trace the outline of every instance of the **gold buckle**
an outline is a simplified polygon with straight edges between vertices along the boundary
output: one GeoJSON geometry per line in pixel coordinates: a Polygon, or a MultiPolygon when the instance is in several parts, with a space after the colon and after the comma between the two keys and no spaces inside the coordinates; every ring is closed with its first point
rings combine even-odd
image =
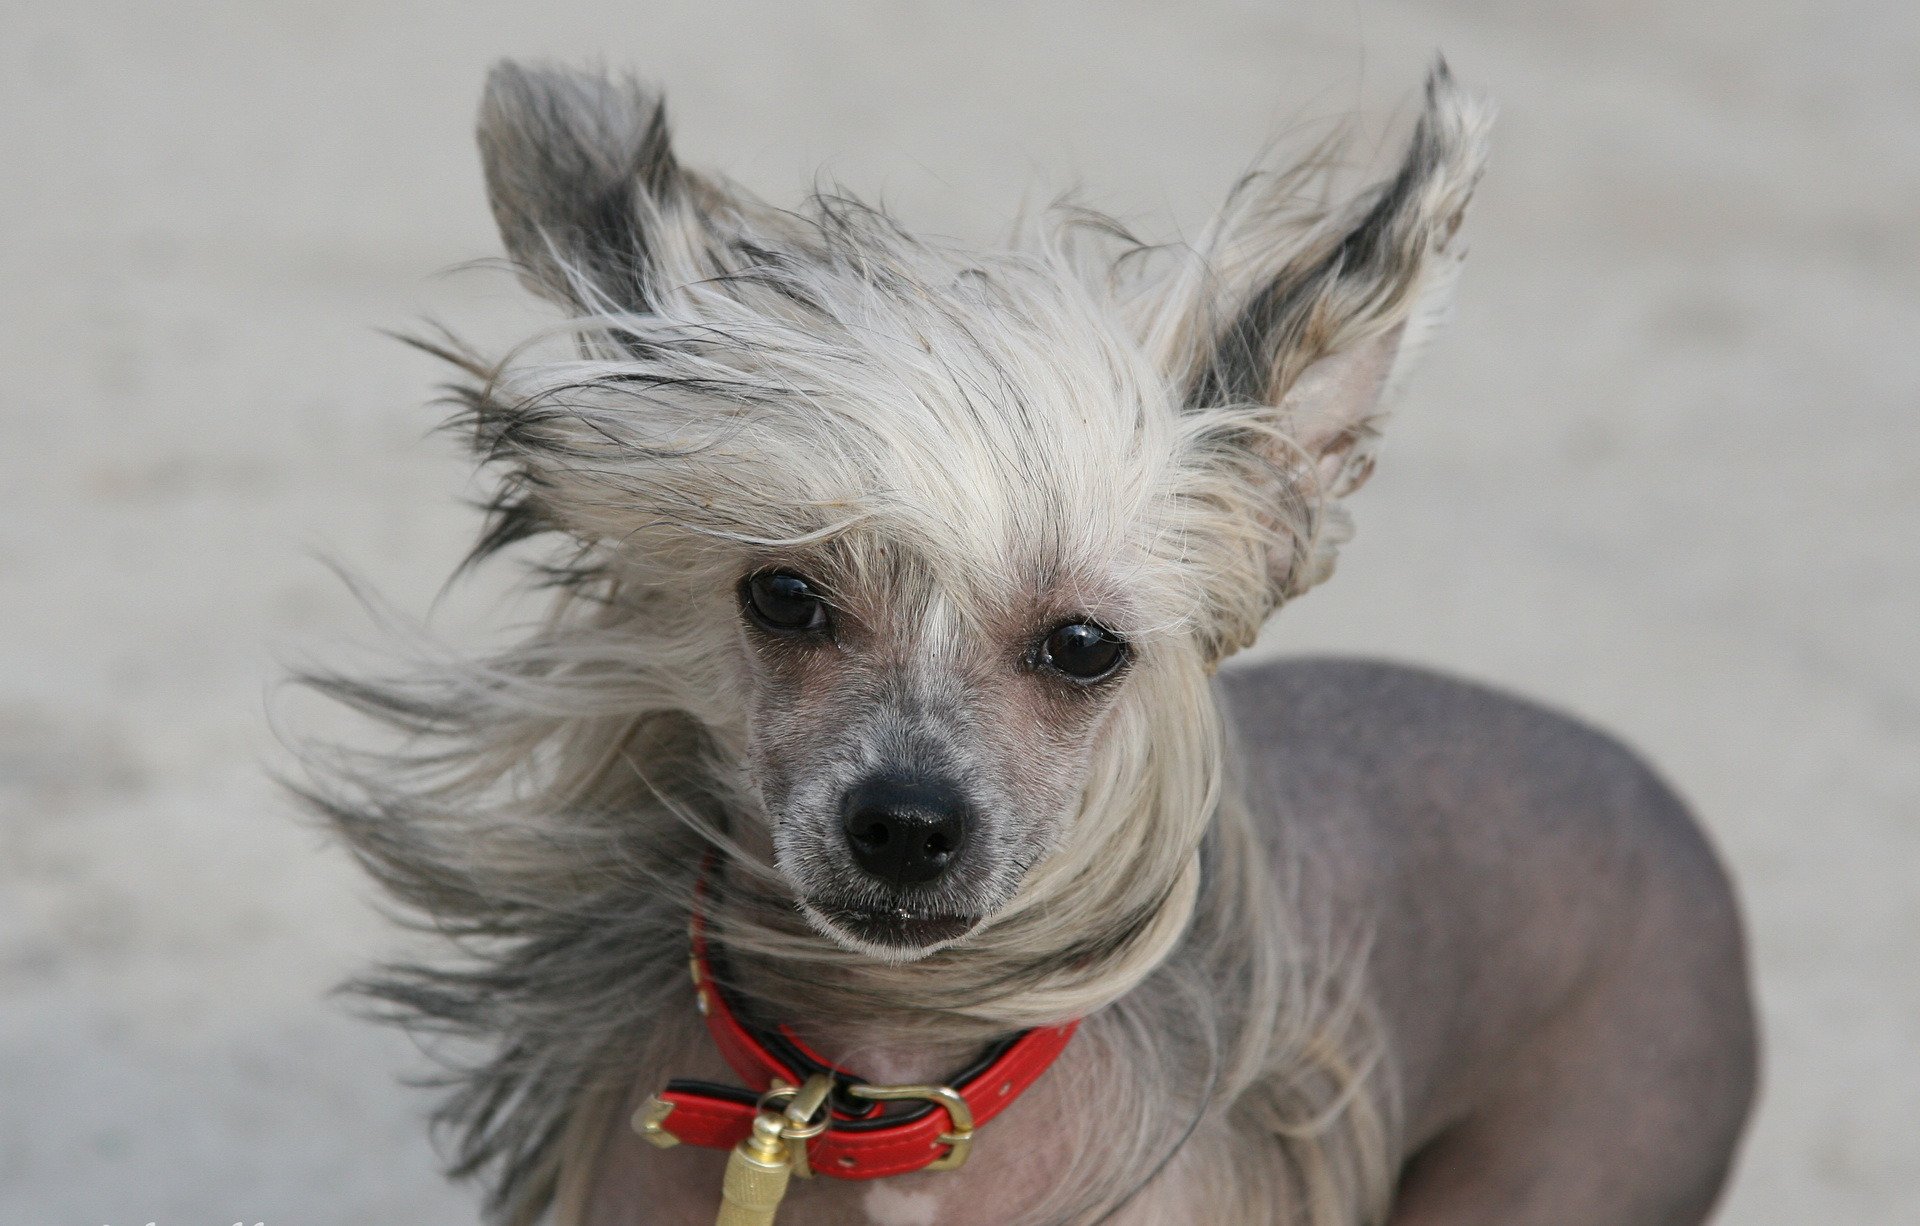
{"type": "Polygon", "coordinates": [[[852,1085],[847,1088],[853,1096],[873,1101],[928,1101],[945,1109],[953,1128],[939,1137],[940,1142],[949,1146],[948,1152],[928,1165],[925,1170],[951,1170],[962,1166],[968,1158],[975,1128],[972,1112],[965,1099],[951,1087],[940,1085],[912,1085],[894,1086],[852,1085]]]}

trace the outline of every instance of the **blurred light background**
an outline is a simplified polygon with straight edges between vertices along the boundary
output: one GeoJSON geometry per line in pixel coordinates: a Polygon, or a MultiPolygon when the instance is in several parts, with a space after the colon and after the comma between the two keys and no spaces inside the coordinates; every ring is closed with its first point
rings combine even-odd
{"type": "MultiPolygon", "coordinates": [[[[437,1179],[421,1094],[397,1083],[427,1067],[405,1038],[355,1020],[327,989],[397,943],[360,880],[274,790],[267,690],[285,658],[371,636],[364,613],[314,555],[336,555],[408,613],[424,614],[473,529],[468,474],[451,441],[428,436],[434,365],[376,333],[429,313],[491,338],[530,318],[507,277],[448,270],[496,251],[469,131],[484,66],[504,54],[631,68],[668,86],[684,155],[786,203],[822,175],[889,203],[914,225],[991,240],[1017,206],[1073,185],[1152,235],[1188,234],[1268,142],[1359,113],[1362,156],[1412,96],[1435,48],[1503,110],[1456,319],[1393,427],[1337,581],[1279,618],[1264,649],[1361,651],[1427,662],[1506,684],[1596,718],[1646,749],[1698,804],[1744,886],[1769,1041],[1766,1099],[1722,1220],[1759,1226],[1920,1222],[1920,95],[1920,7],[1901,0],[1187,2],[759,3],[13,3],[0,40],[0,1222],[12,1224],[467,1222],[473,1200],[437,1179]]],[[[458,639],[498,619],[486,581],[445,601],[437,622],[458,639]]]]}

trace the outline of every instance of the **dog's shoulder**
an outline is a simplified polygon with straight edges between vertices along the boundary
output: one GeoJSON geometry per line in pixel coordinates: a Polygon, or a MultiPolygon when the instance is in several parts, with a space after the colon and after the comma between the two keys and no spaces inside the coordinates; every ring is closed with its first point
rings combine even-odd
{"type": "Polygon", "coordinates": [[[1266,817],[1379,859],[1396,875],[1447,866],[1463,878],[1488,873],[1580,873],[1587,895],[1618,906],[1631,893],[1662,882],[1707,900],[1728,894],[1723,870],[1688,806],[1650,763],[1622,740],[1574,716],[1501,690],[1421,668],[1373,660],[1313,657],[1281,659],[1223,671],[1220,682],[1246,793],[1266,817]]]}
{"type": "Polygon", "coordinates": [[[1692,986],[1662,995],[1662,1027],[1719,1036],[1736,1052],[1752,1047],[1741,995],[1744,955],[1733,886],[1689,808],[1644,759],[1615,737],[1578,719],[1503,691],[1415,668],[1360,659],[1284,659],[1224,672],[1219,681],[1234,735],[1237,780],[1256,819],[1272,838],[1286,880],[1313,883],[1334,931],[1366,940],[1376,998],[1392,1029],[1414,1120],[1445,1114],[1487,1088],[1470,1073],[1582,998],[1673,981],[1692,986]]]}
{"type": "Polygon", "coordinates": [[[1299,729],[1318,727],[1356,735],[1362,748],[1399,741],[1411,734],[1426,740],[1437,727],[1447,726],[1462,730],[1485,725],[1523,724],[1549,736],[1587,742],[1590,750],[1620,749],[1616,740],[1573,716],[1499,688],[1419,666],[1371,658],[1331,656],[1295,656],[1232,664],[1220,674],[1220,688],[1236,724],[1282,722],[1299,729]]]}
{"type": "Polygon", "coordinates": [[[1565,712],[1503,690],[1427,669],[1375,659],[1299,656],[1225,669],[1219,682],[1241,764],[1256,794],[1382,806],[1409,818],[1455,808],[1470,798],[1484,803],[1468,806],[1492,818],[1511,814],[1538,826],[1614,826],[1610,837],[1620,836],[1619,822],[1646,823],[1648,837],[1680,837],[1694,828],[1685,806],[1643,756],[1612,734],[1565,712]]]}

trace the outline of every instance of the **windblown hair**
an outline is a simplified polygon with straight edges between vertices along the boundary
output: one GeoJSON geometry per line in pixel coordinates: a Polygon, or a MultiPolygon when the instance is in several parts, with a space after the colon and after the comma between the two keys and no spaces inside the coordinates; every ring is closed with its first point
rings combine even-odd
{"type": "Polygon", "coordinates": [[[1227,1138],[1205,1176],[1227,1204],[1261,1204],[1315,1226],[1381,1218],[1396,1157],[1391,1085],[1352,973],[1359,952],[1292,906],[1277,834],[1255,830],[1230,787],[1228,740],[1208,677],[1285,599],[1325,577],[1339,535],[1334,497],[1362,479],[1378,390],[1394,382],[1458,256],[1448,245],[1478,171],[1485,118],[1438,72],[1411,152],[1396,177],[1349,206],[1320,203],[1319,164],[1243,182],[1215,230],[1191,248],[1151,248],[1085,210],[1056,209],[1005,251],[983,254],[912,236],[880,210],[831,194],[784,212],[678,165],[658,101],[638,86],[502,66],[491,83],[480,126],[495,210],[523,279],[567,311],[565,323],[496,359],[443,337],[418,342],[457,368],[455,425],[499,480],[472,563],[536,538],[551,604],[521,642],[477,659],[433,647],[384,680],[317,674],[309,682],[401,734],[387,751],[314,750],[312,801],[389,894],[454,947],[448,960],[392,968],[361,986],[411,1024],[470,1040],[437,1118],[456,1138],[455,1174],[485,1177],[495,1221],[569,1220],[635,1079],[664,1078],[695,1036],[663,1003],[684,1001],[688,911],[703,861],[725,865],[712,928],[768,1016],[799,1022],[855,1016],[955,1044],[1084,1016],[1082,1076],[1100,1068],[1103,1130],[1032,1211],[1033,1222],[1097,1220],[1179,1163],[1189,1137],[1227,1138]],[[1124,576],[1136,667],[1099,729],[1071,815],[988,924],[958,944],[907,964],[851,954],[801,921],[783,875],[748,832],[768,819],[746,762],[754,738],[732,602],[738,576],[772,552],[831,555],[835,585],[851,591],[938,584],[984,621],[1015,592],[1093,584],[1084,559],[1124,576]],[[1389,340],[1360,414],[1289,396],[1323,364],[1389,340]]]}

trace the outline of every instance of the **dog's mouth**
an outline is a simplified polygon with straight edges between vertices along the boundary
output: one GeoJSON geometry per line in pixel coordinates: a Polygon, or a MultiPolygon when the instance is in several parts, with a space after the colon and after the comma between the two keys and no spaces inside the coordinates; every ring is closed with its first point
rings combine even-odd
{"type": "Polygon", "coordinates": [[[923,955],[962,938],[979,925],[981,916],[921,913],[905,907],[875,909],[813,902],[805,908],[829,934],[864,950],[894,957],[923,955]]]}

